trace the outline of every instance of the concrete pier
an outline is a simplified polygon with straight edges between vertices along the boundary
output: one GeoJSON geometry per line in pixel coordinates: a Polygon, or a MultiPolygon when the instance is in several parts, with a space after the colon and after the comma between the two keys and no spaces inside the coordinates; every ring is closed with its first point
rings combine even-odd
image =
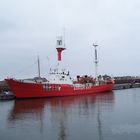
{"type": "Polygon", "coordinates": [[[133,84],[129,83],[125,83],[123,84],[115,84],[113,88],[113,90],[119,90],[124,89],[135,88],[139,88],[140,87],[140,83],[131,83],[133,84]]]}

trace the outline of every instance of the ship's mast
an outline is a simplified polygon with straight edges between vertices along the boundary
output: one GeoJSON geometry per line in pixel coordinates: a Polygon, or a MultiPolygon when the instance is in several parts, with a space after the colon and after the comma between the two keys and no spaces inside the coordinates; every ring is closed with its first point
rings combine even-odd
{"type": "Polygon", "coordinates": [[[95,49],[95,75],[96,81],[98,78],[98,60],[97,49],[98,45],[97,44],[93,44],[93,45],[95,49]]]}
{"type": "Polygon", "coordinates": [[[40,78],[41,77],[40,74],[40,64],[39,55],[37,59],[38,67],[38,77],[40,78]]]}

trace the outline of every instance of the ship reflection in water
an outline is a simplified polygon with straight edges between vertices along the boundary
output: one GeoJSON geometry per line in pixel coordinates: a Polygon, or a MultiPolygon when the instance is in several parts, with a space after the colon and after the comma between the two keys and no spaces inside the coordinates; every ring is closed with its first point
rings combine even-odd
{"type": "Polygon", "coordinates": [[[21,136],[25,136],[22,138],[26,139],[30,138],[35,140],[36,139],[47,139],[60,140],[77,139],[84,140],[96,138],[100,140],[104,139],[103,138],[102,121],[102,117],[103,113],[101,112],[109,112],[112,110],[114,99],[114,95],[111,91],[110,93],[97,94],[82,96],[74,96],[57,98],[41,99],[16,100],[15,99],[14,105],[9,114],[8,121],[8,127],[12,129],[12,128],[16,129],[16,130],[13,135],[15,140],[19,138],[22,140],[23,139],[19,137],[21,136]]]}

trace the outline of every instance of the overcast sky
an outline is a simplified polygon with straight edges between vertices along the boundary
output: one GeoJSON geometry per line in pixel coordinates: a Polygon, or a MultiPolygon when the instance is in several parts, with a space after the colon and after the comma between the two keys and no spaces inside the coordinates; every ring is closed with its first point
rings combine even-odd
{"type": "Polygon", "coordinates": [[[94,63],[94,49],[91,44],[96,43],[99,45],[98,51],[99,55],[99,74],[107,74],[115,76],[128,75],[140,76],[140,0],[0,0],[0,80],[1,80],[7,77],[24,78],[33,77],[37,75],[37,55],[40,55],[41,67],[41,76],[47,76],[50,67],[54,66],[56,62],[56,53],[55,49],[56,45],[56,36],[63,34],[63,30],[65,27],[65,39],[67,49],[63,54],[63,63],[66,68],[69,69],[72,76],[88,74],[89,75],[93,75],[95,70],[94,63]]]}

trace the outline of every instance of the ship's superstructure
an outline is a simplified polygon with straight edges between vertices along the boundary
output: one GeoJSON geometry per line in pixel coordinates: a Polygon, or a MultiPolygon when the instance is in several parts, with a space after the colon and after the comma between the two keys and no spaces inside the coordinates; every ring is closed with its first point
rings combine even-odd
{"type": "Polygon", "coordinates": [[[49,78],[49,83],[58,84],[69,84],[69,85],[73,84],[72,79],[70,76],[69,71],[68,71],[65,69],[53,68],[55,69],[50,69],[49,78]]]}
{"type": "Polygon", "coordinates": [[[49,77],[49,83],[58,84],[65,84],[69,85],[67,84],[71,85],[73,83],[72,81],[72,77],[71,79],[69,71],[63,68],[62,67],[61,62],[62,64],[62,52],[67,49],[64,47],[62,37],[58,37],[57,40],[57,49],[56,47],[57,53],[57,64],[55,68],[51,68],[50,70],[49,77]]]}

